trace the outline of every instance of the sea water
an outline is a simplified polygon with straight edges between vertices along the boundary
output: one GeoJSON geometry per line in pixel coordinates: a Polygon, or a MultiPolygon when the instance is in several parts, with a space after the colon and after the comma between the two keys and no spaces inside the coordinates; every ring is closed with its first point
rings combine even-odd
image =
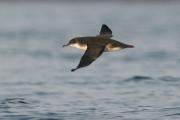
{"type": "Polygon", "coordinates": [[[93,3],[89,2],[85,3],[43,2],[15,3],[1,2],[0,5],[0,119],[3,120],[179,120],[180,118],[180,3],[163,3],[159,2],[137,3],[116,2],[100,3],[93,3]],[[91,36],[98,35],[102,24],[107,24],[113,31],[113,39],[136,46],[135,48],[127,49],[119,52],[105,53],[93,63],[89,66],[78,70],[74,72],[70,72],[71,69],[77,66],[84,51],[68,47],[62,49],[62,45],[67,43],[71,38],[79,36],[91,36]]]}

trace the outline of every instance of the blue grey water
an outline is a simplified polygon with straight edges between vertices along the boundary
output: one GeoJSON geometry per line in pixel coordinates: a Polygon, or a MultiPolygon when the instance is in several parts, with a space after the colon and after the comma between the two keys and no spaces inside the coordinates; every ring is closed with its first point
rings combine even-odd
{"type": "Polygon", "coordinates": [[[125,3],[121,2],[117,3],[63,3],[59,2],[49,3],[5,3],[1,2],[0,5],[0,119],[3,120],[179,120],[180,118],[180,3],[125,3]],[[78,36],[91,36],[98,34],[103,23],[108,25],[113,31],[114,39],[134,45],[135,48],[112,53],[105,53],[96,61],[91,65],[85,68],[80,69],[74,72],[69,72],[72,68],[76,67],[84,51],[72,48],[62,48],[62,45],[66,43],[72,38],[78,36]]]}

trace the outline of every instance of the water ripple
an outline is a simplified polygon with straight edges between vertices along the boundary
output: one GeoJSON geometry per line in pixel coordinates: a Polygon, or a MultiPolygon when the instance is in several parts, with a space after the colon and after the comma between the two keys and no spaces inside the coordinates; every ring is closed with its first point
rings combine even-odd
{"type": "Polygon", "coordinates": [[[161,80],[165,82],[180,82],[180,78],[179,77],[167,76],[163,76],[159,78],[161,80]]]}
{"type": "Polygon", "coordinates": [[[22,98],[9,98],[2,100],[1,104],[31,104],[27,101],[25,100],[27,99],[22,98]]]}
{"type": "Polygon", "coordinates": [[[154,78],[147,76],[143,76],[137,75],[126,79],[127,82],[133,82],[131,81],[135,82],[139,82],[143,81],[152,80],[154,78]]]}

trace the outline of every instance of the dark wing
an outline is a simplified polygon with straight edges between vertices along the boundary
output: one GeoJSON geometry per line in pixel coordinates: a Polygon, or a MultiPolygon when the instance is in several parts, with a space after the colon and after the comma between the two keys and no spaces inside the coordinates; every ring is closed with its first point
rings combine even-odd
{"type": "Polygon", "coordinates": [[[86,51],[82,57],[78,66],[77,67],[77,68],[70,70],[73,71],[74,71],[80,68],[85,67],[89,65],[99,57],[103,52],[105,48],[105,46],[98,46],[92,45],[94,46],[90,45],[92,46],[88,46],[86,51]]]}
{"type": "Polygon", "coordinates": [[[108,37],[109,38],[113,36],[112,33],[111,29],[106,25],[104,24],[103,23],[100,31],[100,36],[104,37],[108,37]]]}

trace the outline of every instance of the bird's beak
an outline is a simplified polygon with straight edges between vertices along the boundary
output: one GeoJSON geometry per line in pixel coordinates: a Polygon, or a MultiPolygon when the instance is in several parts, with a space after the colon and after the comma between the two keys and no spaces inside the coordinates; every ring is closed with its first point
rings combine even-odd
{"type": "Polygon", "coordinates": [[[68,42],[68,44],[61,46],[64,47],[71,45],[69,44],[68,42]]]}

